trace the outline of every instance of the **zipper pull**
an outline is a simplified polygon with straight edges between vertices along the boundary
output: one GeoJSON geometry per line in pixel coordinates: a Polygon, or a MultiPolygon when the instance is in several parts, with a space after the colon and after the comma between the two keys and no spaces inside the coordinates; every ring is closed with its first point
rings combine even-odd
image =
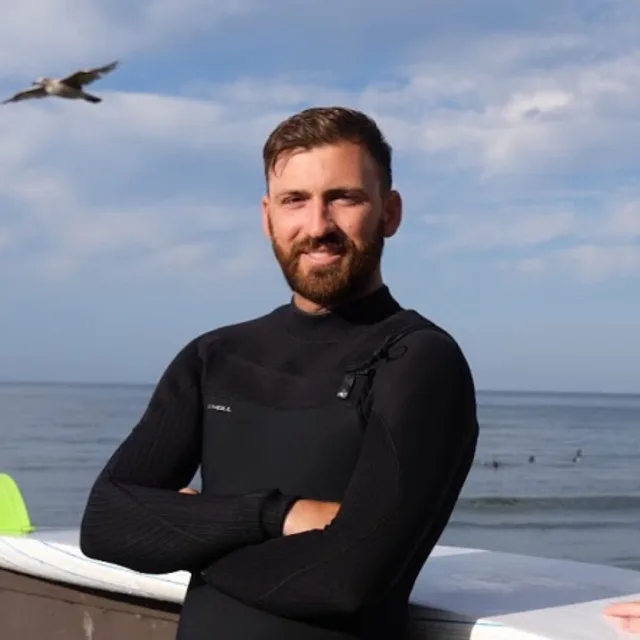
{"type": "Polygon", "coordinates": [[[355,384],[356,374],[355,372],[351,372],[346,374],[337,393],[337,398],[344,400],[348,399],[353,389],[355,384]]]}

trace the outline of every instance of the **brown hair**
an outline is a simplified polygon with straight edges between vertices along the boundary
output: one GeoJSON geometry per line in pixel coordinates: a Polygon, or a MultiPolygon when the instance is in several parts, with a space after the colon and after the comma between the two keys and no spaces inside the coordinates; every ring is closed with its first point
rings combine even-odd
{"type": "Polygon", "coordinates": [[[304,110],[283,121],[272,131],[263,147],[263,155],[265,178],[268,184],[269,173],[274,167],[282,154],[298,149],[311,149],[318,146],[346,142],[363,145],[379,167],[382,190],[390,190],[392,183],[392,175],[391,162],[392,150],[374,120],[357,110],[341,107],[318,107],[304,110]]]}

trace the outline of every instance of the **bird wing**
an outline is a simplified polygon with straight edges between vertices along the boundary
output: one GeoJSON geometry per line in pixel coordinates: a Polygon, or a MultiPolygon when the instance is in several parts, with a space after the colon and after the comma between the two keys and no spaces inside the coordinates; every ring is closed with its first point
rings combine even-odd
{"type": "Polygon", "coordinates": [[[61,83],[74,88],[81,89],[85,85],[89,84],[97,80],[116,69],[119,63],[117,60],[107,65],[90,69],[77,71],[70,75],[60,80],[61,83]]]}
{"type": "Polygon", "coordinates": [[[15,94],[9,98],[3,100],[1,104],[6,104],[31,99],[47,97],[47,93],[43,87],[34,87],[36,88],[27,89],[19,92],[15,94]]]}

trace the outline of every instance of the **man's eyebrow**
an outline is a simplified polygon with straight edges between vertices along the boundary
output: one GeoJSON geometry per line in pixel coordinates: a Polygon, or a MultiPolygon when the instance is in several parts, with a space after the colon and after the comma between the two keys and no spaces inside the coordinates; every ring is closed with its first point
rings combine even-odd
{"type": "MultiPolygon", "coordinates": [[[[360,187],[346,186],[341,187],[335,187],[327,190],[322,194],[326,197],[333,198],[341,197],[346,195],[351,196],[356,196],[364,198],[368,197],[366,190],[360,187]]],[[[311,195],[309,191],[298,189],[286,189],[275,193],[274,197],[279,199],[286,196],[308,197],[311,195]]]]}
{"type": "Polygon", "coordinates": [[[308,191],[302,190],[290,189],[286,189],[288,190],[284,190],[274,193],[274,197],[278,199],[287,196],[291,196],[306,197],[310,195],[308,191]]]}
{"type": "Polygon", "coordinates": [[[366,190],[360,187],[352,187],[347,186],[343,187],[338,187],[327,190],[324,194],[330,197],[339,197],[347,195],[350,196],[356,196],[364,198],[368,197],[366,190]]]}

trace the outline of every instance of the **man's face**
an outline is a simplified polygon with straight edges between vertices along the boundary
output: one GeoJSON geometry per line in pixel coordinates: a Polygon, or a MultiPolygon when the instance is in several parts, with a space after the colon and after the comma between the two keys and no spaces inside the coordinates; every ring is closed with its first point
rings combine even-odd
{"type": "Polygon", "coordinates": [[[263,224],[286,280],[301,307],[311,311],[332,306],[367,292],[381,283],[379,265],[385,238],[395,234],[401,220],[401,200],[397,192],[382,193],[378,168],[364,147],[349,142],[283,154],[270,174],[268,195],[263,199],[263,224]]]}

